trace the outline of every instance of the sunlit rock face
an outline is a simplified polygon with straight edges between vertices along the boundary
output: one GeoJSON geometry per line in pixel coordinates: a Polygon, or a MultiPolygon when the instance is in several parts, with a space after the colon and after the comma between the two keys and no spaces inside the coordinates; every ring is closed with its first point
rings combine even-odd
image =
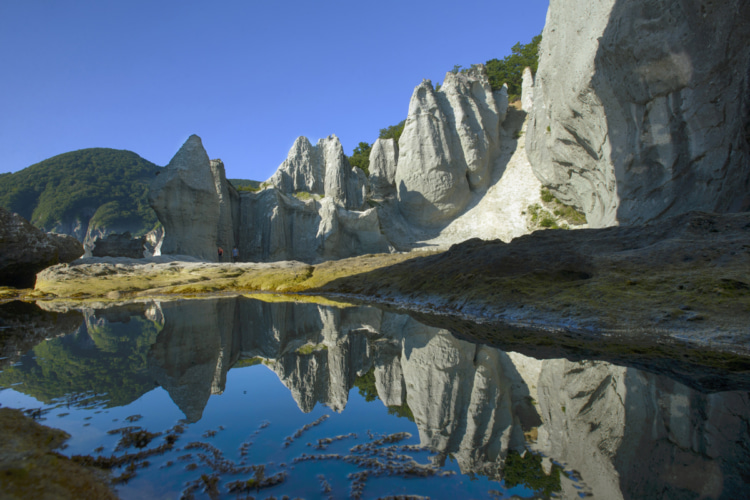
{"type": "Polygon", "coordinates": [[[198,136],[192,135],[150,185],[149,202],[165,229],[165,235],[161,250],[163,254],[188,255],[211,261],[217,261],[217,248],[221,246],[226,252],[235,245],[233,215],[236,214],[238,197],[236,192],[226,181],[223,165],[220,161],[211,162],[198,136]]]}
{"type": "Polygon", "coordinates": [[[306,137],[298,137],[288,154],[287,158],[267,182],[286,194],[301,192],[323,195],[332,199],[336,205],[344,208],[358,210],[362,208],[365,199],[367,179],[361,170],[349,165],[338,137],[332,135],[319,141],[314,147],[306,137]]]}
{"type": "Polygon", "coordinates": [[[750,136],[747,129],[750,122],[750,4],[743,0],[689,3],[664,0],[603,0],[594,2],[554,2],[550,4],[540,49],[540,61],[535,81],[534,102],[528,134],[528,152],[536,174],[563,202],[583,208],[592,227],[641,223],[690,210],[723,212],[745,210],[750,204],[747,194],[750,183],[750,136]]]}
{"type": "Polygon", "coordinates": [[[425,226],[438,226],[461,212],[470,200],[471,192],[487,188],[491,178],[491,168],[499,153],[499,128],[505,117],[506,103],[498,105],[488,82],[484,67],[480,65],[461,73],[448,72],[442,87],[437,91],[427,79],[417,86],[412,96],[404,131],[399,141],[399,156],[395,179],[400,209],[410,222],[425,226]]]}

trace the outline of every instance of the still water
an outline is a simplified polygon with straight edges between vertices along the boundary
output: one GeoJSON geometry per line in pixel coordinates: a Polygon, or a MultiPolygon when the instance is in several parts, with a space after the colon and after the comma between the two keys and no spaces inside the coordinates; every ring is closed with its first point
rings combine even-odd
{"type": "Polygon", "coordinates": [[[22,408],[47,425],[65,430],[72,436],[62,454],[87,456],[111,466],[117,493],[124,499],[199,498],[391,498],[398,495],[437,498],[746,498],[750,492],[750,399],[747,390],[704,393],[663,376],[601,361],[540,360],[455,338],[448,330],[422,324],[410,316],[364,306],[263,301],[245,297],[174,302],[150,302],[70,313],[27,354],[5,361],[0,376],[0,406],[22,408]]]}

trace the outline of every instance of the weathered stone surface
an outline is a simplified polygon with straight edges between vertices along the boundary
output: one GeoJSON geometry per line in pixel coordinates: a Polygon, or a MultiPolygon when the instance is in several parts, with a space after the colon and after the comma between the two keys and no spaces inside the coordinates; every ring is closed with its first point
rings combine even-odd
{"type": "Polygon", "coordinates": [[[338,137],[332,135],[324,139],[320,139],[316,145],[312,146],[307,138],[299,137],[290,150],[287,158],[267,182],[286,194],[305,192],[321,195],[332,198],[336,204],[348,209],[361,209],[365,199],[367,179],[361,170],[349,165],[338,137]]]}
{"type": "Polygon", "coordinates": [[[218,162],[212,165],[199,137],[192,135],[152,183],[149,195],[149,201],[165,229],[165,235],[161,251],[165,254],[191,255],[210,261],[217,261],[217,249],[220,245],[227,254],[234,245],[232,214],[236,209],[232,207],[234,197],[228,193],[234,190],[226,181],[222,164],[218,162]]]}
{"type": "Polygon", "coordinates": [[[110,233],[107,237],[100,239],[95,239],[92,254],[93,257],[118,257],[141,258],[144,256],[144,246],[146,237],[133,238],[129,232],[121,233],[110,233]]]}
{"type": "Polygon", "coordinates": [[[750,4],[743,0],[694,4],[661,0],[604,0],[591,3],[553,2],[550,6],[540,48],[541,57],[535,83],[534,109],[529,130],[529,153],[536,175],[563,201],[583,209],[591,225],[637,224],[690,210],[727,212],[749,208],[750,165],[750,76],[750,4]]]}
{"type": "Polygon", "coordinates": [[[237,222],[240,216],[239,195],[235,188],[227,181],[223,162],[219,159],[210,161],[211,172],[214,180],[214,184],[219,204],[219,217],[217,227],[217,246],[224,249],[224,260],[227,262],[231,255],[231,249],[235,247],[238,239],[237,222]]]}
{"type": "Polygon", "coordinates": [[[472,190],[486,189],[490,181],[490,167],[498,154],[499,128],[503,120],[486,76],[483,66],[476,66],[464,73],[448,73],[441,89],[436,91],[430,81],[423,81],[415,90],[410,103],[405,129],[399,141],[399,159],[395,178],[401,210],[410,222],[426,226],[438,226],[453,217],[466,207],[472,190]]]}
{"type": "Polygon", "coordinates": [[[268,189],[255,193],[242,193],[239,232],[240,245],[239,249],[242,260],[261,262],[284,260],[298,260],[310,262],[316,260],[318,247],[317,234],[320,218],[313,201],[304,202],[288,196],[275,189],[268,189]]]}
{"type": "Polygon", "coordinates": [[[297,260],[309,262],[348,257],[365,253],[376,253],[387,252],[391,249],[381,232],[377,213],[375,209],[360,212],[350,211],[340,207],[328,196],[320,201],[311,200],[303,201],[285,195],[276,189],[269,189],[256,193],[242,193],[240,224],[240,253],[242,259],[261,262],[283,260],[297,260]]]}
{"type": "Polygon", "coordinates": [[[19,215],[8,211],[0,206],[0,284],[20,288],[33,288],[37,273],[50,266],[57,264],[71,262],[84,254],[83,246],[72,236],[47,233],[33,226],[19,215]]]}
{"type": "Polygon", "coordinates": [[[375,142],[372,147],[369,158],[369,183],[373,196],[382,196],[395,192],[395,180],[398,158],[398,145],[394,139],[382,139],[378,138],[375,142]]]}

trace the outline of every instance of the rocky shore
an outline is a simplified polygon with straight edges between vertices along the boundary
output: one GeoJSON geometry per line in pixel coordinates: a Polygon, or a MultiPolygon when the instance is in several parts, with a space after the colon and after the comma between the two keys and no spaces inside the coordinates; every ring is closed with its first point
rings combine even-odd
{"type": "MultiPolygon", "coordinates": [[[[750,321],[750,213],[716,215],[694,211],[646,226],[579,230],[538,231],[510,242],[473,240],[451,247],[448,251],[368,255],[313,265],[297,262],[219,264],[168,256],[147,259],[95,258],[54,266],[38,274],[36,289],[16,292],[14,298],[39,300],[62,309],[82,301],[116,302],[154,297],[190,297],[234,293],[269,293],[329,295],[351,300],[380,303],[416,312],[442,316],[442,321],[482,323],[481,340],[495,344],[505,342],[502,326],[523,327],[545,332],[542,337],[528,336],[528,345],[562,350],[587,348],[587,342],[606,350],[606,344],[620,345],[623,350],[637,356],[643,344],[677,343],[687,348],[731,354],[745,360],[750,353],[750,336],[746,328],[750,321]]],[[[512,341],[516,347],[525,345],[523,338],[512,341]]],[[[660,356],[673,357],[667,348],[660,356]]],[[[683,348],[673,356],[683,356],[683,348]]]]}

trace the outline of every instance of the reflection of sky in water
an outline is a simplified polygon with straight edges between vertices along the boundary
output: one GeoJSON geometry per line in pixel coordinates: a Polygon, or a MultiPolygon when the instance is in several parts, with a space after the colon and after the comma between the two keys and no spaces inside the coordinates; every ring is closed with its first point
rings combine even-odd
{"type": "MultiPolygon", "coordinates": [[[[226,458],[238,463],[242,460],[239,449],[243,442],[252,441],[247,456],[247,463],[267,465],[266,476],[286,469],[289,475],[284,483],[275,487],[261,490],[260,497],[288,495],[309,498],[328,498],[321,491],[321,473],[330,485],[333,498],[349,497],[352,482],[346,476],[361,469],[338,460],[292,462],[302,454],[348,454],[353,446],[371,441],[367,430],[376,436],[407,432],[413,436],[396,444],[420,445],[416,423],[389,414],[386,407],[379,401],[366,402],[355,387],[351,390],[345,411],[337,413],[319,404],[307,415],[300,411],[287,388],[280,382],[276,374],[262,364],[229,370],[224,394],[211,396],[199,422],[188,425],[177,443],[177,449],[149,459],[151,465],[138,471],[134,479],[116,488],[121,498],[169,498],[183,489],[186,482],[212,472],[207,466],[186,472],[185,466],[198,460],[181,460],[177,458],[191,452],[194,457],[202,450],[184,450],[180,447],[192,442],[206,442],[222,450],[226,458]],[[328,419],[306,431],[288,447],[283,446],[285,439],[307,424],[313,422],[323,415],[329,415],[328,419]],[[324,451],[313,448],[318,439],[350,434],[358,435],[332,442],[324,451]],[[206,437],[206,431],[218,431],[211,437],[206,437]],[[169,467],[163,467],[169,460],[175,463],[169,467]]],[[[107,457],[114,452],[120,436],[106,431],[127,426],[138,426],[153,432],[166,430],[185,417],[162,388],[156,388],[126,406],[112,408],[96,407],[85,409],[59,404],[48,405],[42,423],[64,430],[72,436],[64,453],[69,456],[91,454],[99,445],[105,448],[99,453],[107,457]],[[126,418],[135,415],[143,416],[135,422],[128,422],[126,418]]],[[[454,471],[455,475],[427,478],[404,478],[385,476],[367,479],[364,498],[402,494],[420,495],[441,498],[448,496],[482,498],[492,498],[488,491],[504,490],[501,484],[483,477],[461,475],[456,463],[448,459],[441,471],[454,471]]],[[[40,402],[10,388],[0,392],[0,404],[5,407],[40,408],[40,402]]],[[[419,463],[430,464],[430,451],[404,451],[419,463]]],[[[530,497],[529,489],[517,486],[505,493],[530,497]]],[[[250,478],[252,474],[222,476],[226,482],[250,478]]],[[[156,437],[146,449],[161,444],[161,437],[156,437]]]]}
{"type": "MultiPolygon", "coordinates": [[[[447,331],[423,325],[412,318],[368,307],[335,308],[313,304],[267,303],[241,298],[145,304],[88,313],[77,332],[45,342],[0,373],[0,406],[19,408],[46,408],[42,422],[72,434],[65,455],[123,455],[139,449],[115,450],[121,436],[107,431],[130,426],[164,434],[153,439],[143,450],[155,449],[178,422],[187,422],[173,449],[138,461],[134,478],[116,488],[122,498],[175,498],[191,482],[218,472],[198,456],[212,457],[212,448],[188,449],[189,443],[208,443],[236,467],[242,465],[241,445],[249,442],[245,464],[265,465],[265,478],[284,471],[287,479],[279,485],[248,494],[259,497],[349,498],[358,473],[375,470],[361,459],[391,460],[390,472],[414,460],[432,475],[369,474],[365,482],[362,498],[402,494],[447,498],[532,497],[555,491],[561,498],[578,498],[588,492],[599,498],[647,498],[664,494],[668,496],[743,497],[749,488],[743,479],[750,453],[742,443],[750,440],[750,397],[745,391],[705,394],[661,376],[599,361],[538,360],[457,339],[447,331]],[[398,442],[380,444],[368,453],[351,451],[384,436],[407,432],[412,436],[398,442]],[[306,444],[345,435],[322,451],[306,444]],[[329,454],[338,459],[294,461],[303,455],[329,454]],[[287,447],[283,443],[297,430],[318,421],[287,447]],[[340,459],[345,456],[359,458],[361,467],[340,459]],[[322,484],[330,485],[331,493],[323,493],[322,484]]],[[[228,497],[226,484],[253,477],[253,471],[233,474],[220,472],[219,492],[228,497]]],[[[194,495],[207,498],[201,485],[194,495]]],[[[123,474],[123,466],[114,469],[113,476],[123,474]]]]}

